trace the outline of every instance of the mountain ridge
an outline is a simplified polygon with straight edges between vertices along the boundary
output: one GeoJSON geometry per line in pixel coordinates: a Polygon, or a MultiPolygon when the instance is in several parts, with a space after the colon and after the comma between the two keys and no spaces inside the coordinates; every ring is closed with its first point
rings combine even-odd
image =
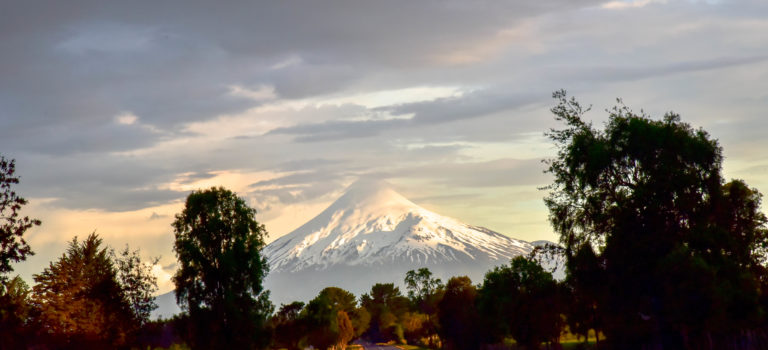
{"type": "Polygon", "coordinates": [[[273,272],[297,272],[308,268],[322,270],[338,265],[373,265],[402,261],[416,263],[470,262],[474,260],[507,261],[514,256],[533,250],[533,244],[511,238],[486,228],[464,224],[455,219],[443,216],[420,207],[393,190],[388,183],[381,181],[358,181],[350,186],[344,194],[320,214],[295,230],[269,244],[264,251],[273,272]]]}

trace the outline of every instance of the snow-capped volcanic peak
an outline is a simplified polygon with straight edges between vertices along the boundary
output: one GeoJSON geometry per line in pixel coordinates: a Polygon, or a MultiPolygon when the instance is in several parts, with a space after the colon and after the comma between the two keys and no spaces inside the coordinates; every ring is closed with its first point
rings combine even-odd
{"type": "Polygon", "coordinates": [[[267,246],[264,252],[270,264],[272,272],[296,272],[304,270],[321,270],[335,265],[366,266],[399,263],[427,265],[455,262],[491,262],[506,263],[514,256],[527,253],[534,248],[529,243],[513,239],[484,228],[470,226],[453,219],[436,214],[418,206],[393,190],[390,184],[376,180],[361,180],[350,186],[344,195],[316,217],[294,231],[278,239],[267,246]]]}

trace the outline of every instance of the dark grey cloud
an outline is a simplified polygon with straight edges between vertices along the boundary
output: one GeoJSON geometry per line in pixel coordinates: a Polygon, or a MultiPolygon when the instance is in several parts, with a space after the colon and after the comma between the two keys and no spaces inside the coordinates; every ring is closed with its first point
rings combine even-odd
{"type": "Polygon", "coordinates": [[[460,97],[442,98],[433,101],[410,103],[393,106],[376,108],[376,111],[388,113],[399,118],[359,120],[334,120],[311,124],[302,124],[294,126],[277,128],[270,131],[267,135],[276,134],[295,135],[298,142],[314,142],[366,137],[377,135],[392,130],[428,126],[432,127],[439,124],[460,120],[484,117],[492,113],[497,113],[527,106],[535,102],[540,102],[542,95],[524,94],[505,94],[494,91],[483,90],[469,93],[460,97]]]}
{"type": "Polygon", "coordinates": [[[135,210],[165,203],[182,197],[187,193],[158,188],[158,186],[174,179],[176,172],[165,167],[134,158],[85,155],[70,157],[46,156],[30,156],[16,159],[22,178],[19,189],[28,197],[47,198],[55,198],[48,206],[75,209],[103,209],[111,211],[135,210]]]}
{"type": "Polygon", "coordinates": [[[584,67],[576,69],[572,67],[551,67],[550,74],[575,81],[595,83],[622,82],[666,76],[671,75],[707,71],[763,63],[768,61],[768,55],[761,55],[757,56],[737,57],[719,57],[711,59],[699,59],[660,64],[627,66],[615,65],[584,67]]]}
{"type": "Polygon", "coordinates": [[[52,154],[80,152],[84,148],[120,149],[152,145],[162,139],[160,134],[144,134],[118,147],[87,138],[100,133],[104,123],[123,111],[135,113],[144,122],[168,132],[187,122],[210,119],[222,114],[238,112],[256,106],[258,102],[230,95],[227,88],[232,85],[254,86],[271,85],[282,97],[299,98],[337,91],[366,76],[373,69],[409,69],[435,65],[434,56],[466,48],[471,42],[492,35],[526,17],[577,8],[596,1],[563,1],[523,4],[485,2],[475,3],[431,1],[418,2],[338,1],[323,4],[311,1],[290,2],[240,1],[217,4],[195,1],[108,3],[88,1],[72,1],[64,5],[56,1],[4,4],[0,16],[0,76],[0,126],[24,137],[12,140],[0,136],[0,147],[7,150],[17,148],[52,154]],[[78,141],[65,139],[49,145],[33,145],[30,139],[51,129],[80,130],[81,148],[74,145],[78,141]]]}
{"type": "MultiPolygon", "coordinates": [[[[457,164],[473,164],[471,144],[518,142],[551,127],[549,92],[561,88],[573,89],[588,102],[600,103],[620,96],[630,103],[638,95],[653,106],[702,105],[696,112],[711,109],[706,103],[727,103],[756,121],[766,102],[757,95],[746,111],[735,99],[766,88],[766,40],[762,34],[768,9],[762,1],[695,2],[678,1],[619,11],[601,10],[602,1],[547,1],[501,2],[432,1],[230,2],[225,5],[206,2],[173,0],[161,2],[22,2],[0,6],[0,149],[24,163],[27,187],[34,196],[59,198],[58,206],[123,210],[180,198],[185,194],[154,190],[158,184],[206,178],[221,170],[300,172],[273,186],[295,187],[291,192],[262,194],[291,201],[317,197],[320,191],[334,191],[341,183],[361,174],[376,173],[414,177],[444,176],[441,172],[457,173],[445,183],[473,187],[481,182],[505,186],[504,172],[525,184],[537,182],[535,174],[509,163],[475,165],[487,171],[477,175],[457,164]],[[414,87],[455,86],[466,93],[459,97],[371,108],[360,105],[315,105],[255,115],[254,120],[289,126],[272,130],[266,137],[247,129],[238,137],[194,145],[195,135],[182,130],[187,123],[213,120],[222,114],[237,114],[268,102],[232,94],[231,86],[273,89],[279,102],[310,97],[319,101],[344,95],[414,87]],[[117,124],[114,117],[127,111],[139,117],[132,125],[117,124]],[[716,86],[730,79],[753,79],[747,84],[732,84],[725,94],[716,86]],[[139,155],[114,153],[157,147],[139,155]]],[[[767,127],[758,121],[744,135],[756,140],[767,127]]],[[[721,129],[724,136],[738,140],[738,127],[721,129]]]]}

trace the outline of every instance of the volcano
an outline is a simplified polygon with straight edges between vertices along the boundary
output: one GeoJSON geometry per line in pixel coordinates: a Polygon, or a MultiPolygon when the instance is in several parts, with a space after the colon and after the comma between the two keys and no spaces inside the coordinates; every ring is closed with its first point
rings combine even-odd
{"type": "Polygon", "coordinates": [[[482,227],[467,225],[455,219],[440,215],[418,206],[395,191],[389,183],[377,180],[361,180],[351,185],[343,195],[317,216],[292,232],[271,243],[262,251],[271,266],[264,286],[271,291],[271,298],[276,305],[296,300],[306,301],[314,297],[322,289],[329,286],[344,288],[358,295],[368,291],[374,283],[394,283],[401,286],[406,271],[426,267],[445,280],[453,276],[468,275],[474,282],[481,282],[484,273],[496,266],[507,263],[515,256],[529,253],[535,247],[530,243],[512,238],[482,227]]]}

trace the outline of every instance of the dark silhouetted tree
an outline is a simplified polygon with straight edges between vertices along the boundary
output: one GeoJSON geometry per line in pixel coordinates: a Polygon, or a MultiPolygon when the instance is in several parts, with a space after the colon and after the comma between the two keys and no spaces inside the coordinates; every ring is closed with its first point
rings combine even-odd
{"type": "Polygon", "coordinates": [[[174,247],[180,266],[173,278],[176,288],[175,292],[177,301],[189,313],[193,339],[189,340],[195,349],[234,348],[241,349],[264,348],[269,344],[270,338],[266,326],[267,317],[272,313],[273,307],[268,298],[268,292],[263,289],[262,282],[268,271],[267,261],[261,254],[267,232],[254,218],[256,211],[246,205],[245,201],[230,191],[220,187],[206,190],[194,191],[187,197],[184,210],[177,215],[173,225],[176,239],[174,247]]]}
{"type": "Polygon", "coordinates": [[[0,282],[0,339],[2,339],[2,343],[1,347],[5,349],[26,349],[32,344],[31,340],[33,336],[33,326],[30,319],[31,313],[30,298],[30,290],[27,284],[18,276],[16,277],[4,282],[0,282]]]}
{"type": "Polygon", "coordinates": [[[18,195],[11,187],[19,183],[19,177],[15,175],[15,161],[6,159],[0,154],[0,283],[7,281],[7,274],[13,270],[11,263],[25,260],[27,256],[33,254],[32,250],[23,238],[23,234],[30,228],[41,224],[40,220],[20,216],[20,212],[23,206],[27,204],[26,200],[18,195]]]}
{"type": "Polygon", "coordinates": [[[302,319],[300,317],[305,304],[297,301],[286,305],[284,303],[271,319],[271,323],[274,330],[274,342],[277,348],[283,347],[292,350],[297,350],[302,348],[298,345],[305,335],[307,331],[302,319]]]}
{"type": "Polygon", "coordinates": [[[586,343],[590,330],[594,331],[598,347],[600,343],[600,333],[603,329],[603,318],[601,314],[600,302],[606,299],[607,295],[610,291],[605,282],[604,271],[601,267],[598,259],[591,245],[586,244],[579,247],[566,264],[567,274],[564,286],[568,300],[565,312],[568,325],[571,332],[582,336],[586,343]]]}
{"type": "Polygon", "coordinates": [[[489,324],[489,330],[495,341],[499,342],[510,335],[518,343],[530,349],[537,349],[542,342],[557,342],[564,324],[561,317],[564,307],[558,285],[549,272],[545,270],[534,260],[519,256],[511,261],[510,265],[497,267],[487,273],[482,288],[479,292],[477,303],[483,320],[489,324]]]}
{"type": "Polygon", "coordinates": [[[596,128],[582,118],[587,109],[573,99],[567,99],[564,90],[553,95],[559,103],[552,110],[556,119],[565,123],[565,129],[549,131],[548,135],[558,147],[557,157],[548,161],[548,170],[555,178],[546,201],[553,226],[560,235],[560,242],[570,263],[569,274],[598,274],[609,293],[586,293],[598,297],[597,306],[608,341],[616,348],[636,348],[642,344],[675,348],[694,346],[697,339],[712,339],[713,334],[730,334],[736,336],[746,329],[757,326],[763,313],[759,302],[761,265],[766,259],[766,216],[759,210],[761,195],[738,179],[725,184],[721,176],[722,150],[706,131],[693,129],[672,112],[659,121],[637,114],[623,106],[613,108],[603,130],[596,128]],[[593,248],[596,259],[574,259],[587,244],[593,248]]]}
{"type": "Polygon", "coordinates": [[[485,338],[481,319],[475,304],[478,293],[477,289],[465,275],[461,277],[453,277],[445,284],[445,293],[438,305],[439,334],[443,343],[443,348],[449,350],[471,350],[480,348],[485,338]]]}

